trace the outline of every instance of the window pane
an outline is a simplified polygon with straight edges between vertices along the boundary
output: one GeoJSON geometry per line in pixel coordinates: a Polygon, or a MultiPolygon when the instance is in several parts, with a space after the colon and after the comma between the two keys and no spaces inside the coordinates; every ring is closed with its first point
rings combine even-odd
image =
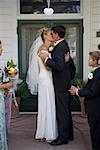
{"type": "MultiPolygon", "coordinates": [[[[54,13],[80,13],[80,0],[51,0],[50,8],[51,6],[54,10],[54,13]]],[[[39,14],[43,13],[43,9],[48,6],[47,5],[47,4],[46,0],[20,0],[20,13],[23,14],[33,14],[31,13],[35,14],[39,14]]]]}
{"type": "Polygon", "coordinates": [[[22,63],[21,61],[22,67],[21,65],[22,73],[25,74],[26,74],[27,70],[29,63],[28,65],[29,61],[29,53],[30,47],[31,47],[33,42],[35,39],[37,35],[38,30],[43,27],[44,27],[44,24],[35,24],[37,25],[33,24],[32,25],[30,24],[26,24],[28,25],[23,25],[22,28],[21,32],[22,31],[21,35],[22,33],[21,37],[22,35],[22,57],[21,55],[22,59],[22,63]]]}
{"type": "Polygon", "coordinates": [[[75,64],[76,64],[76,73],[79,73],[79,67],[80,69],[79,64],[80,60],[79,55],[79,25],[77,24],[72,24],[74,25],[70,24],[69,25],[65,25],[66,29],[66,36],[65,37],[68,42],[68,44],[70,48],[70,52],[75,64]]]}

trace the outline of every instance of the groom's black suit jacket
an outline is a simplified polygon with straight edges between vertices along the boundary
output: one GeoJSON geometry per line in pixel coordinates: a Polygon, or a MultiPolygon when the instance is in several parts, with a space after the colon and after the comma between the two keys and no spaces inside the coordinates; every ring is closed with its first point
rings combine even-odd
{"type": "Polygon", "coordinates": [[[53,59],[48,58],[46,62],[47,65],[52,68],[53,81],[54,83],[55,92],[66,92],[68,88],[69,89],[71,85],[71,77],[69,67],[69,63],[65,63],[65,61],[64,57],[65,53],[69,52],[69,48],[67,42],[64,40],[62,41],[55,46],[51,54],[52,58],[53,59]]]}
{"type": "Polygon", "coordinates": [[[85,97],[85,105],[87,114],[93,116],[100,116],[100,67],[96,69],[93,73],[93,78],[88,80],[88,81],[84,88],[78,91],[79,96],[84,97],[85,97]]]}

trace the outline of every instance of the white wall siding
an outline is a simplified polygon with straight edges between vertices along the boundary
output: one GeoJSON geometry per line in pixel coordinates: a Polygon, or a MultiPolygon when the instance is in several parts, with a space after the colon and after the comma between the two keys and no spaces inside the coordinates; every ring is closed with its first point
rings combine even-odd
{"type": "Polygon", "coordinates": [[[100,43],[100,38],[97,38],[96,35],[96,31],[97,33],[100,29],[100,0],[92,0],[91,15],[91,34],[92,32],[91,36],[92,34],[91,38],[92,44],[91,45],[92,49],[90,50],[97,50],[98,43],[99,45],[100,43]]]}
{"type": "Polygon", "coordinates": [[[88,66],[88,56],[90,55],[88,55],[91,49],[91,0],[83,0],[83,24],[84,28],[83,41],[83,75],[84,79],[87,79],[88,73],[90,72],[90,68],[88,66]]]}
{"type": "Polygon", "coordinates": [[[91,51],[97,50],[97,47],[100,42],[100,38],[97,38],[96,36],[96,32],[100,30],[100,0],[83,0],[83,5],[82,3],[83,7],[82,6],[83,10],[83,19],[84,23],[83,21],[84,29],[84,34],[83,38],[84,36],[83,43],[83,74],[84,78],[87,78],[88,72],[89,74],[90,68],[85,66],[88,66],[88,57],[89,55],[87,54],[91,51]]]}
{"type": "Polygon", "coordinates": [[[18,63],[17,58],[18,60],[17,51],[17,40],[16,27],[17,25],[16,20],[17,22],[16,17],[16,0],[0,0],[0,41],[1,39],[3,44],[4,50],[4,52],[0,59],[0,66],[3,67],[9,59],[13,58],[14,59],[16,63],[18,63]]]}

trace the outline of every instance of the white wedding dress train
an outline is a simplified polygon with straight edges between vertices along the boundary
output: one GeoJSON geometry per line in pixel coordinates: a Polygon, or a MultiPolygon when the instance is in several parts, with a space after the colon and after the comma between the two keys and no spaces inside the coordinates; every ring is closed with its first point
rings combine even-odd
{"type": "Polygon", "coordinates": [[[51,70],[47,70],[41,60],[41,58],[38,58],[39,62],[40,73],[39,74],[38,92],[38,109],[37,126],[36,135],[36,139],[41,139],[45,138],[48,142],[49,141],[56,139],[57,135],[57,129],[56,118],[55,101],[54,87],[53,86],[52,74],[51,70]]]}

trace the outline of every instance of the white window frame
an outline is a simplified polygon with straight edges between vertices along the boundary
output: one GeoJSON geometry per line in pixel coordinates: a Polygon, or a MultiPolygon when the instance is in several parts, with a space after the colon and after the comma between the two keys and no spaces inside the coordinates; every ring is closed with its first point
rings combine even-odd
{"type": "Polygon", "coordinates": [[[17,19],[36,19],[37,20],[42,18],[43,19],[58,19],[56,20],[61,19],[82,19],[83,17],[83,0],[80,0],[80,13],[67,13],[69,14],[65,13],[67,14],[62,13],[56,14],[58,13],[54,14],[56,13],[52,14],[54,15],[48,16],[44,14],[20,14],[20,0],[18,0],[17,3],[17,19]]]}

